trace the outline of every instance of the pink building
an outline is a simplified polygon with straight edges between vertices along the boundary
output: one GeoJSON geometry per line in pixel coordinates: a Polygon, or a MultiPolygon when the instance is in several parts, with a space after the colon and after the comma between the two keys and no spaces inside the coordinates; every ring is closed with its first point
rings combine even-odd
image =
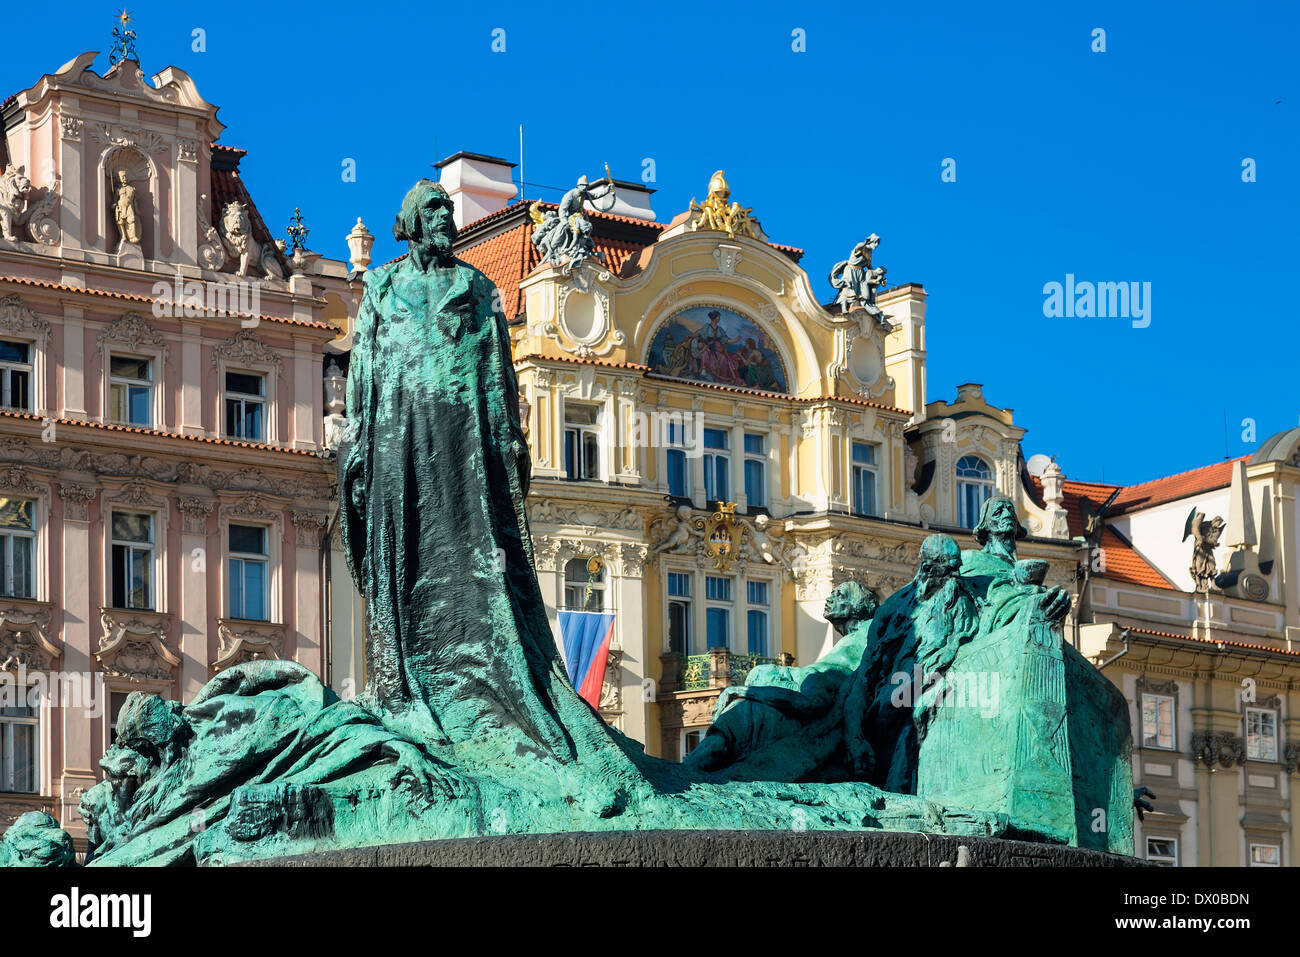
{"type": "Polygon", "coordinates": [[[99,779],[98,762],[109,743],[112,717],[130,691],[143,690],[186,701],[224,667],[258,657],[293,659],[331,680],[322,571],[334,465],[324,449],[326,365],[360,291],[347,276],[367,263],[368,234],[354,230],[352,264],[278,249],[238,174],[244,151],[215,145],[224,128],[187,74],[171,67],[147,81],[134,60],[122,61],[102,76],[90,68],[97,54],[87,52],[3,102],[0,174],[0,830],[21,811],[44,807],[72,831],[82,827],[76,808],[82,793],[99,779]]]}

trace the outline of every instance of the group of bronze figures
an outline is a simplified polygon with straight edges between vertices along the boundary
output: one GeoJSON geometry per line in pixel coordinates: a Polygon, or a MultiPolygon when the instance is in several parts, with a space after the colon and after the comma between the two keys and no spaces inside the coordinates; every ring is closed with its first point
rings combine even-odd
{"type": "MultiPolygon", "coordinates": [[[[368,272],[355,330],[346,402],[353,440],[339,452],[340,531],[348,564],[365,602],[367,688],[354,700],[343,700],[293,661],[255,661],[223,670],[186,705],[137,691],[126,698],[101,767],[106,778],[81,799],[94,864],[215,864],[352,847],[494,834],[677,829],[881,829],[1024,838],[1131,852],[1132,829],[1128,710],[1122,695],[1061,637],[1069,600],[1063,589],[1043,587],[1046,563],[1017,560],[1016,539],[1024,534],[1009,498],[987,501],[974,534],[981,549],[962,552],[946,534],[925,539],[914,580],[883,602],[852,582],[834,590],[826,613],[844,637],[825,658],[804,668],[756,668],[746,685],[723,693],[713,729],[685,764],[660,760],[607,724],[568,682],[539,589],[525,504],[531,470],[506,322],[488,278],[453,255],[452,201],[440,185],[421,179],[403,200],[394,235],[409,244],[409,255],[368,272]],[[996,678],[996,695],[979,694],[976,708],[951,704],[949,679],[969,674],[996,678]]],[[[0,864],[71,864],[73,841],[52,817],[26,814],[0,840],[0,864]]]]}

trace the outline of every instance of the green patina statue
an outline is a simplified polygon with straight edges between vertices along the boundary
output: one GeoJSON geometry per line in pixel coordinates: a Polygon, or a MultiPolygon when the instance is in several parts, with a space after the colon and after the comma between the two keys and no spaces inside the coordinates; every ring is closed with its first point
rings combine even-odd
{"type": "MultiPolygon", "coordinates": [[[[558,654],[538,586],[525,508],[530,468],[505,320],[489,280],[453,255],[452,203],[440,185],[421,179],[403,200],[394,235],[410,244],[407,257],[367,273],[350,367],[348,405],[356,436],[339,463],[340,523],[349,565],[365,601],[368,687],[355,700],[343,701],[295,662],[258,661],[229,668],[208,683],[188,706],[133,692],[118,715],[116,740],[100,763],[106,778],[82,797],[94,865],[217,863],[349,847],[494,834],[647,829],[888,829],[1085,842],[1079,798],[1068,773],[1016,779],[1017,763],[1060,765],[1060,726],[1039,722],[997,728],[944,705],[941,678],[968,669],[963,657],[976,649],[998,675],[1039,646],[1075,680],[1091,665],[1062,653],[1056,600],[1015,563],[1013,533],[1008,554],[985,552],[978,569],[947,535],[926,539],[916,580],[881,604],[861,585],[839,586],[826,608],[844,639],[821,661],[803,668],[764,668],[720,698],[716,728],[686,764],[660,761],[611,727],[571,687],[558,654]],[[943,737],[969,781],[940,772],[931,743],[943,737]],[[991,777],[1021,782],[1008,790],[978,786],[991,777]]],[[[1115,709],[1094,669],[1083,725],[1070,718],[1064,758],[1075,755],[1074,775],[1106,772],[1088,794],[1119,793],[1128,737],[1127,709],[1115,709]]],[[[68,864],[71,840],[52,820],[26,815],[0,839],[0,864],[68,864]]],[[[1131,841],[1131,817],[1106,831],[1111,850],[1131,841]]],[[[1045,694],[1068,712],[1073,705],[1054,684],[1045,694]]]]}

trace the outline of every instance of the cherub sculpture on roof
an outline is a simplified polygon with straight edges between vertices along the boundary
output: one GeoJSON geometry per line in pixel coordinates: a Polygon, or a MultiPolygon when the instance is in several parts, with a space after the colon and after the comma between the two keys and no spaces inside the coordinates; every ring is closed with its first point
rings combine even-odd
{"type": "Polygon", "coordinates": [[[606,177],[590,183],[585,175],[580,177],[575,186],[564,194],[556,210],[540,211],[540,204],[535,202],[530,206],[529,213],[534,225],[532,241],[541,254],[542,261],[563,267],[566,274],[591,257],[604,263],[604,255],[596,250],[592,236],[593,225],[587,213],[587,206],[602,212],[612,208],[615,191],[614,182],[606,163],[606,177]],[[610,196],[610,204],[603,209],[595,205],[595,201],[610,196]]]}

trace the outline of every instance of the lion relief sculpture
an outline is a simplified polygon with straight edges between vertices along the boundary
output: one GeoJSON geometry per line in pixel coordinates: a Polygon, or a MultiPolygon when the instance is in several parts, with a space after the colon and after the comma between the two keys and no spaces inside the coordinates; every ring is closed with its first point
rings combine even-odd
{"type": "Polygon", "coordinates": [[[11,242],[18,239],[16,228],[24,222],[27,199],[32,187],[31,179],[26,175],[24,166],[11,167],[0,176],[0,236],[11,242]]]}
{"type": "Polygon", "coordinates": [[[263,247],[252,235],[251,223],[247,209],[242,203],[236,201],[226,205],[222,214],[220,234],[223,245],[229,257],[238,261],[236,273],[241,276],[247,276],[251,267],[256,265],[267,279],[283,279],[283,273],[272,246],[263,247]]]}

